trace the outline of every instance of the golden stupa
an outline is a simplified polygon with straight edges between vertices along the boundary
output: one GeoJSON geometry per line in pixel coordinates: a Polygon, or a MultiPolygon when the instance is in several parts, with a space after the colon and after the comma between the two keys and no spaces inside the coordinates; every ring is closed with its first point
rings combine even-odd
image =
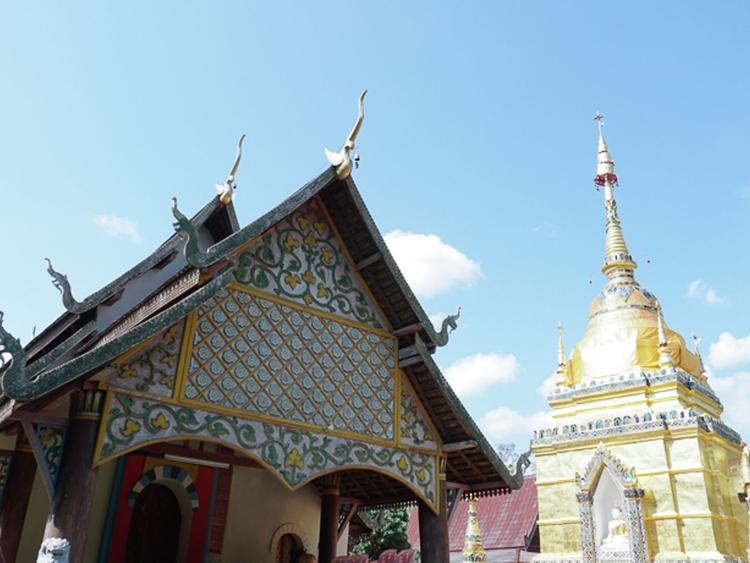
{"type": "Polygon", "coordinates": [[[548,398],[556,426],[535,432],[531,448],[536,457],[541,551],[537,561],[637,561],[748,561],[748,505],[738,495],[750,487],[750,464],[739,435],[720,420],[722,404],[709,385],[697,345],[691,353],[682,337],[667,327],[659,300],[635,280],[636,264],[626,244],[614,194],[618,182],[614,162],[603,135],[601,114],[596,115],[599,131],[596,185],[603,190],[606,218],[605,253],[602,270],[607,279],[604,289],[591,302],[587,329],[566,360],[560,325],[555,390],[548,398]]]}
{"type": "Polygon", "coordinates": [[[475,497],[471,496],[468,500],[468,514],[462,558],[463,563],[484,563],[487,559],[486,553],[483,546],[479,524],[477,510],[477,502],[475,497]]]}

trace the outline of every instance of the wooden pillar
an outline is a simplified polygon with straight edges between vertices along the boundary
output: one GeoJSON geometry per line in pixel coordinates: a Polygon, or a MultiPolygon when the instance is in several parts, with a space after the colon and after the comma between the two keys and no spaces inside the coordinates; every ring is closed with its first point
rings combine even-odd
{"type": "Polygon", "coordinates": [[[45,529],[43,547],[49,539],[56,538],[67,540],[70,546],[70,561],[82,561],[94,491],[96,470],[91,468],[91,464],[96,440],[103,401],[103,392],[95,390],[76,390],[71,395],[70,417],[59,475],[45,529]]]}
{"type": "Polygon", "coordinates": [[[0,552],[4,563],[11,563],[15,562],[29,500],[36,471],[36,462],[28,442],[23,431],[19,430],[16,446],[13,455],[0,509],[0,552]]]}
{"type": "Polygon", "coordinates": [[[418,506],[421,558],[421,563],[449,563],[449,540],[447,510],[447,489],[444,473],[440,477],[439,508],[439,514],[435,513],[427,504],[420,500],[418,506]]]}
{"type": "Polygon", "coordinates": [[[330,563],[336,557],[336,553],[338,534],[338,515],[339,511],[340,479],[339,475],[328,475],[321,479],[323,487],[322,490],[321,509],[320,528],[318,550],[318,563],[330,563]]]}

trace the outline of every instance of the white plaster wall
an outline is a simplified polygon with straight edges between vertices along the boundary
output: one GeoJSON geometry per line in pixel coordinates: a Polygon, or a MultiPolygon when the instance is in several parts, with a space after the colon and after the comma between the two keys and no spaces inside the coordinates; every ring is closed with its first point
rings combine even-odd
{"type": "Polygon", "coordinates": [[[101,538],[105,527],[109,501],[116,468],[116,461],[111,461],[98,468],[93,502],[89,518],[89,524],[84,554],[84,563],[94,563],[97,561],[101,538]]]}
{"type": "Polygon", "coordinates": [[[243,467],[235,467],[233,473],[225,536],[221,561],[236,563],[274,563],[275,554],[270,552],[270,542],[275,531],[284,524],[293,523],[305,530],[307,542],[305,546],[307,551],[317,556],[320,514],[320,496],[312,484],[292,492],[268,471],[243,467]]]}
{"type": "Polygon", "coordinates": [[[40,473],[37,469],[35,476],[31,492],[20,543],[16,559],[19,562],[31,562],[36,561],[36,557],[42,540],[49,507],[48,497],[44,487],[40,473]]]}

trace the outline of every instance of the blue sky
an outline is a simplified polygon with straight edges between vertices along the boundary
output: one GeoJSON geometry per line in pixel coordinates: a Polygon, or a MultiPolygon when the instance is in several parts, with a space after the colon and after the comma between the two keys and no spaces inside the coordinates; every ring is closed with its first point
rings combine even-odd
{"type": "Polygon", "coordinates": [[[184,212],[198,210],[213,194],[214,184],[224,179],[239,132],[248,133],[235,203],[244,225],[324,169],[323,145],[337,150],[353,123],[358,92],[368,87],[367,115],[358,144],[363,163],[354,177],[382,231],[426,235],[400,238],[403,252],[420,253],[425,243],[435,260],[424,265],[434,284],[420,285],[424,307],[431,315],[463,307],[461,326],[437,360],[457,381],[469,409],[493,440],[524,442],[545,402],[537,390],[555,367],[555,323],[563,321],[569,347],[583,334],[589,300],[602,287],[603,197],[593,189],[596,133],[592,116],[597,109],[607,116],[606,132],[622,184],[617,194],[627,241],[640,266],[637,279],[661,299],[669,325],[687,336],[693,329],[702,336],[705,356],[715,343],[711,367],[730,422],[749,432],[739,414],[750,396],[750,300],[747,295],[750,194],[746,133],[750,126],[749,7],[743,2],[579,3],[548,2],[276,3],[6,3],[0,10],[0,188],[2,195],[0,302],[8,328],[25,340],[63,311],[60,299],[45,272],[45,255],[68,275],[80,300],[149,253],[171,233],[170,197],[177,195],[184,212]]]}

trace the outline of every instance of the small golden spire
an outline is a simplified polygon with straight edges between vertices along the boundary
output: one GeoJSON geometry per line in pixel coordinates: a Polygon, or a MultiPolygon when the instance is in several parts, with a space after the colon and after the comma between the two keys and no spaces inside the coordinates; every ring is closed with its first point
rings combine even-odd
{"type": "Polygon", "coordinates": [[[558,343],[558,359],[557,368],[555,372],[556,376],[555,382],[557,386],[563,386],[567,385],[565,351],[563,337],[563,327],[562,323],[558,323],[557,327],[558,343]]]}
{"type": "Polygon", "coordinates": [[[706,376],[706,372],[699,346],[701,341],[701,338],[693,332],[691,336],[694,343],[694,355],[698,358],[700,369],[700,373],[702,376],[706,376]]]}
{"type": "Polygon", "coordinates": [[[477,502],[475,497],[471,496],[468,500],[468,515],[462,561],[466,563],[486,562],[486,554],[483,547],[477,513],[477,502]]]}
{"type": "Polygon", "coordinates": [[[673,359],[669,348],[669,344],[664,327],[663,313],[662,308],[660,303],[657,303],[657,320],[658,334],[659,368],[669,368],[674,367],[673,359]]]}
{"type": "Polygon", "coordinates": [[[630,254],[624,239],[613,189],[619,183],[615,170],[615,165],[603,135],[603,117],[601,113],[597,112],[594,118],[597,122],[599,136],[597,162],[597,173],[593,181],[599,187],[604,187],[606,219],[605,257],[602,270],[610,279],[624,275],[631,279],[637,266],[630,254]]]}

